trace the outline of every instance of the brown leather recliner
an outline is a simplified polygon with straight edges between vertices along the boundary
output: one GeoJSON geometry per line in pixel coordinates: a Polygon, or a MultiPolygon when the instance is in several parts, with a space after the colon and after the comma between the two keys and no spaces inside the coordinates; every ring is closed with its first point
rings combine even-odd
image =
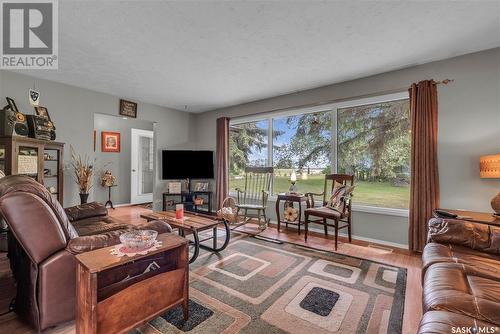
{"type": "Polygon", "coordinates": [[[75,318],[76,270],[76,254],[117,244],[122,233],[135,229],[152,229],[162,233],[171,232],[170,226],[166,222],[156,221],[139,225],[131,225],[109,218],[104,207],[96,203],[70,208],[66,211],[41,184],[26,176],[15,175],[6,177],[0,180],[0,213],[10,228],[9,249],[9,257],[13,274],[17,284],[17,293],[14,307],[16,313],[40,331],[75,318]]]}
{"type": "Polygon", "coordinates": [[[422,270],[423,284],[423,308],[424,314],[418,333],[450,333],[459,328],[476,328],[476,332],[480,334],[479,328],[496,328],[494,332],[500,328],[500,227],[493,226],[452,219],[433,218],[429,222],[428,243],[424,249],[422,256],[423,266],[422,270]]]}

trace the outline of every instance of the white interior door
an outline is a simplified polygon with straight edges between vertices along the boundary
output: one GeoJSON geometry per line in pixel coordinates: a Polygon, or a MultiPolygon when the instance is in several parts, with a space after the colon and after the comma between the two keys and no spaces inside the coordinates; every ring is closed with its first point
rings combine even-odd
{"type": "Polygon", "coordinates": [[[153,201],[154,168],[154,152],[153,143],[154,133],[153,131],[138,129],[131,129],[131,204],[149,203],[153,201]]]}

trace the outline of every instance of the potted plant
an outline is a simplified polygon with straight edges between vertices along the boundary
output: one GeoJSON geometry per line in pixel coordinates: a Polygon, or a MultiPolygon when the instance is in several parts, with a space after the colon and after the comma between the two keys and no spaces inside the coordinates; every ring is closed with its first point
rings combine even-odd
{"type": "Polygon", "coordinates": [[[79,188],[79,192],[81,204],[87,203],[89,192],[93,185],[94,170],[95,160],[96,159],[92,160],[86,155],[83,157],[76,153],[73,147],[71,145],[71,167],[73,171],[73,178],[77,184],[79,188]]]}

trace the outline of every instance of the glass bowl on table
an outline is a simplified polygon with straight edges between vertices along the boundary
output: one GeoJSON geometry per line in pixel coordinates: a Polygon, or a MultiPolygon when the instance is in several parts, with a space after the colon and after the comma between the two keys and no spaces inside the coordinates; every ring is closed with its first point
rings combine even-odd
{"type": "Polygon", "coordinates": [[[134,230],[136,231],[127,232],[121,235],[120,236],[120,240],[122,244],[128,252],[136,252],[146,250],[154,246],[157,238],[158,232],[151,230],[134,230]]]}

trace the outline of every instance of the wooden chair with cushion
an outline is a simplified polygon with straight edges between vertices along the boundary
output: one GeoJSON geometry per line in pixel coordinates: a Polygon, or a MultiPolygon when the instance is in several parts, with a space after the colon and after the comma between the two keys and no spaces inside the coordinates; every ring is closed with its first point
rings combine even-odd
{"type": "Polygon", "coordinates": [[[245,170],[245,185],[244,191],[237,187],[237,200],[236,207],[238,211],[238,216],[243,218],[243,222],[237,225],[237,227],[245,224],[252,218],[257,218],[259,222],[259,229],[266,229],[268,222],[266,215],[266,211],[268,198],[271,189],[271,181],[274,171],[274,167],[247,167],[245,170]]]}
{"type": "Polygon", "coordinates": [[[332,208],[329,204],[331,195],[338,189],[335,187],[336,183],[352,189],[354,182],[354,175],[338,174],[325,175],[324,191],[320,194],[314,193],[306,193],[308,200],[308,209],[305,210],[305,241],[307,241],[308,233],[308,225],[311,223],[322,224],[324,227],[325,236],[329,235],[327,229],[329,225],[335,228],[335,250],[337,250],[338,240],[338,229],[348,228],[348,239],[351,243],[351,227],[352,223],[351,210],[351,202],[349,198],[351,196],[345,196],[348,198],[340,198],[343,202],[339,209],[332,208]],[[314,196],[322,196],[322,207],[315,207],[315,200],[314,196]],[[334,224],[329,224],[327,220],[332,220],[334,224]],[[319,218],[313,219],[309,218],[312,216],[319,218]],[[340,223],[344,223],[344,225],[340,225],[340,223]]]}

